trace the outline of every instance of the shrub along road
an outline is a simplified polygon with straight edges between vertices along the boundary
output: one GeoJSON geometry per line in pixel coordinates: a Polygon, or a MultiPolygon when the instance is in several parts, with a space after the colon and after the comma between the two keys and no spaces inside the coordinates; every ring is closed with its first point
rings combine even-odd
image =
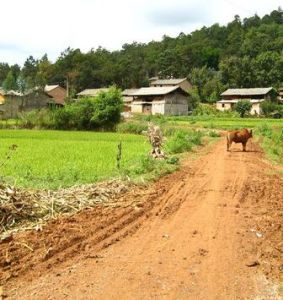
{"type": "Polygon", "coordinates": [[[64,219],[53,221],[40,232],[30,232],[18,234],[11,240],[4,241],[0,245],[1,261],[6,260],[1,266],[4,292],[11,299],[252,299],[279,299],[274,283],[280,280],[282,248],[282,216],[283,178],[272,166],[263,161],[263,155],[256,145],[248,144],[248,149],[253,151],[244,153],[240,151],[241,146],[234,145],[231,152],[226,152],[225,139],[221,140],[208,149],[202,150],[197,160],[188,158],[181,170],[165,177],[145,190],[139,189],[132,191],[111,208],[96,207],[64,219]]]}

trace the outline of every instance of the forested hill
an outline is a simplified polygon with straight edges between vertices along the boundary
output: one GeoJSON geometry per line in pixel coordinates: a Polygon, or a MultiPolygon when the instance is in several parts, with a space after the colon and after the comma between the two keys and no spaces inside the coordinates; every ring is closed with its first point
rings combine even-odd
{"type": "Polygon", "coordinates": [[[256,15],[242,20],[238,15],[226,27],[215,24],[210,27],[204,27],[189,34],[181,33],[176,39],[166,36],[159,42],[153,41],[147,44],[139,43],[125,44],[121,50],[111,52],[101,48],[84,53],[77,49],[66,49],[60,56],[55,63],[51,63],[46,55],[39,60],[29,56],[22,69],[17,65],[10,66],[5,63],[0,64],[0,85],[7,89],[12,89],[24,90],[34,86],[42,86],[47,83],[66,85],[66,77],[73,93],[86,88],[97,87],[102,87],[115,84],[123,88],[137,87],[147,85],[149,77],[156,76],[165,77],[169,76],[180,77],[188,77],[195,86],[202,100],[209,101],[215,101],[218,97],[220,92],[227,87],[253,87],[270,86],[279,87],[283,82],[283,12],[280,8],[261,18],[256,15]]]}

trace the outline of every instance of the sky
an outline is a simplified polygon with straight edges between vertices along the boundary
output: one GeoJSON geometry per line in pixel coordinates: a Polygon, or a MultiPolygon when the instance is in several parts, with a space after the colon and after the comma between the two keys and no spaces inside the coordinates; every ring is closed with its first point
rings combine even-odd
{"type": "Polygon", "coordinates": [[[101,46],[109,50],[120,50],[123,44],[135,41],[144,43],[154,40],[161,40],[163,35],[176,36],[181,32],[189,33],[204,26],[209,26],[215,23],[224,25],[233,20],[235,15],[239,15],[242,19],[257,14],[262,16],[283,5],[283,0],[10,0],[1,2],[0,58],[0,62],[17,63],[22,65],[29,55],[39,58],[47,53],[50,60],[54,62],[59,55],[68,47],[79,48],[85,52],[101,46]]]}

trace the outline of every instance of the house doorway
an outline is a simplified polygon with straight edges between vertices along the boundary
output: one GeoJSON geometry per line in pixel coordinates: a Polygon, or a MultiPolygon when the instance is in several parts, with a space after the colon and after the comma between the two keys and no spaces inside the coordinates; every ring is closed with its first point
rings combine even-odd
{"type": "Polygon", "coordinates": [[[152,105],[150,104],[143,104],[142,108],[142,112],[145,114],[151,114],[152,112],[152,105]]]}

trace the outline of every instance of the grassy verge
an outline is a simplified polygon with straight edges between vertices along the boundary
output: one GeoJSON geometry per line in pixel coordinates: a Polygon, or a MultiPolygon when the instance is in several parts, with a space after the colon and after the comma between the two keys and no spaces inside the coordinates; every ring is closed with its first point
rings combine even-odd
{"type": "Polygon", "coordinates": [[[264,151],[269,159],[274,162],[278,163],[282,163],[283,161],[283,128],[273,128],[270,126],[266,124],[262,124],[262,125],[258,127],[256,131],[259,138],[259,141],[264,151]]]}

